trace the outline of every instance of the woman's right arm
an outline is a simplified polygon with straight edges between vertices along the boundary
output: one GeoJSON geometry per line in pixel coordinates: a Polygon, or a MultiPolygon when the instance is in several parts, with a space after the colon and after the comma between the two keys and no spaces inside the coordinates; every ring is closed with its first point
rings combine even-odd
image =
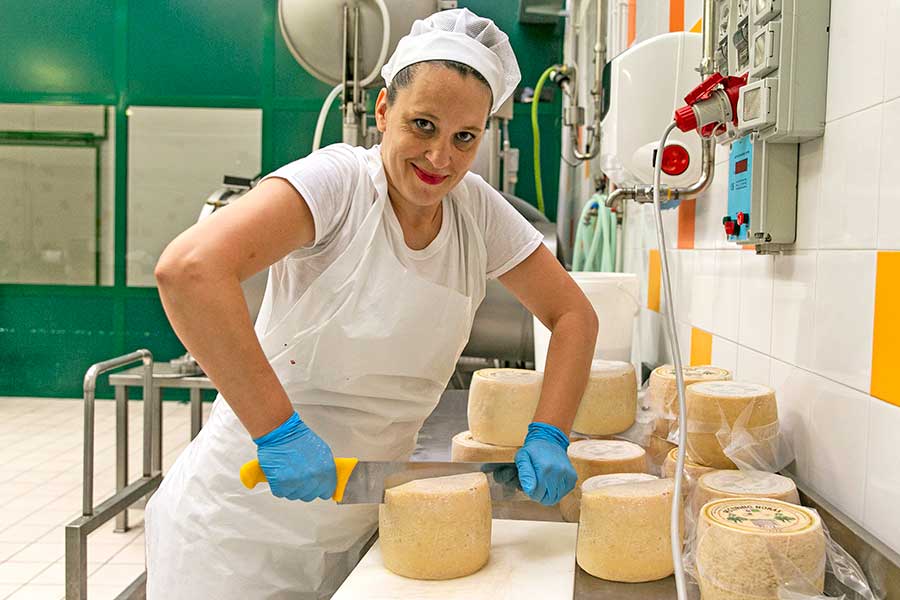
{"type": "Polygon", "coordinates": [[[282,179],[272,178],[263,181],[237,201],[189,228],[167,246],[156,265],[155,274],[164,309],[178,337],[214,383],[253,438],[258,438],[284,423],[294,412],[288,397],[265,356],[254,330],[241,286],[242,281],[269,266],[297,248],[311,243],[315,238],[315,225],[308,204],[289,183],[282,179]]]}

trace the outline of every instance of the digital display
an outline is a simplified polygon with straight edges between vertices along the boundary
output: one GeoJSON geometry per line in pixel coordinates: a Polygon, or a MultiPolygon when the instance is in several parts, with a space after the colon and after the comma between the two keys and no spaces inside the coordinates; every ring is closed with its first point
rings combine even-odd
{"type": "Polygon", "coordinates": [[[748,165],[748,159],[743,159],[735,162],[734,173],[739,174],[747,171],[748,165]]]}

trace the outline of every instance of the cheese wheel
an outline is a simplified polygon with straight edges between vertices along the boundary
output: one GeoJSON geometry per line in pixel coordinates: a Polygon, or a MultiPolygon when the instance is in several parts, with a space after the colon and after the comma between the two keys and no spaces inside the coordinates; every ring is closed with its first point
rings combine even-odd
{"type": "Polygon", "coordinates": [[[581,493],[581,484],[588,479],[598,475],[618,473],[643,473],[647,471],[646,451],[635,443],[618,440],[591,440],[579,440],[570,444],[567,451],[568,456],[577,473],[577,482],[574,490],[560,501],[560,510],[564,519],[569,522],[577,522],[579,518],[579,504],[581,493]]]}
{"type": "MultiPolygon", "coordinates": [[[[739,419],[742,435],[751,443],[760,445],[759,453],[765,454],[767,442],[778,438],[778,416],[774,391],[765,385],[724,381],[715,381],[693,384],[686,389],[686,403],[688,411],[687,426],[687,452],[694,463],[719,469],[733,469],[737,466],[725,455],[718,435],[723,432],[728,436],[739,419]]],[[[774,443],[769,451],[774,450],[774,443]]]]}
{"type": "Polygon", "coordinates": [[[790,581],[802,581],[821,594],[824,588],[825,564],[825,536],[818,513],[807,508],[775,500],[765,500],[749,498],[715,500],[703,506],[696,531],[696,566],[702,600],[778,600],[779,586],[790,581]]]}
{"type": "MultiPolygon", "coordinates": [[[[685,456],[684,473],[690,481],[695,483],[703,474],[715,471],[712,467],[707,467],[702,465],[698,465],[690,461],[688,456],[685,456]]],[[[662,473],[663,477],[674,478],[676,468],[677,454],[678,448],[674,447],[667,455],[662,467],[662,473]]]]}
{"type": "Polygon", "coordinates": [[[540,397],[543,378],[542,373],[531,370],[517,369],[484,369],[474,372],[470,388],[468,402],[468,425],[473,436],[478,442],[502,446],[521,446],[527,433],[528,425],[532,422],[540,397]]]}
{"type": "MultiPolygon", "coordinates": [[[[664,438],[668,436],[670,427],[677,418],[679,412],[675,369],[673,365],[663,365],[653,370],[649,379],[648,396],[647,400],[651,409],[658,417],[656,423],[656,434],[664,438]]],[[[702,366],[691,366],[682,368],[685,387],[692,384],[707,381],[730,380],[732,376],[729,370],[707,365],[702,366]]]]}
{"type": "Polygon", "coordinates": [[[631,427],[635,420],[637,401],[637,382],[633,365],[629,362],[596,360],[592,364],[591,374],[573,423],[572,429],[580,433],[591,435],[607,435],[624,432],[631,427]]]}
{"type": "Polygon", "coordinates": [[[401,576],[417,579],[440,580],[465,576],[480,570],[488,562],[491,540],[491,502],[487,478],[483,472],[417,480],[385,490],[385,501],[379,508],[379,541],[385,567],[401,576]]]}
{"type": "Polygon", "coordinates": [[[583,484],[582,504],[576,551],[576,560],[580,567],[593,576],[617,582],[644,582],[665,578],[673,573],[673,561],[670,543],[671,504],[675,483],[670,479],[657,479],[650,475],[632,474],[629,482],[626,475],[618,474],[591,478],[583,484]]]}
{"type": "Polygon", "coordinates": [[[695,512],[708,502],[717,499],[743,497],[774,499],[794,504],[800,504],[799,496],[796,485],[790,478],[776,474],[760,471],[715,470],[702,475],[697,481],[692,504],[695,512]]]}
{"type": "Polygon", "coordinates": [[[519,448],[514,446],[499,446],[481,443],[474,439],[470,431],[464,431],[452,437],[451,448],[451,461],[456,462],[513,462],[515,455],[519,448]]]}
{"type": "MultiPolygon", "coordinates": [[[[661,473],[665,462],[672,449],[677,449],[677,445],[655,435],[649,434],[646,449],[648,457],[648,462],[651,468],[648,468],[648,472],[661,473]]],[[[671,477],[671,475],[662,474],[663,477],[671,477]]]]}

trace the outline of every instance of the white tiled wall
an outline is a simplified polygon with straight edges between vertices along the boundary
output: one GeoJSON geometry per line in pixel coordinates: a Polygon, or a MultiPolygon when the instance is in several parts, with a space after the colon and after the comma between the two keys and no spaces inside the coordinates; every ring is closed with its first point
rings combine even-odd
{"type": "MultiPolygon", "coordinates": [[[[798,186],[798,239],[793,249],[778,257],[761,257],[725,242],[721,222],[727,206],[727,148],[718,149],[716,177],[711,189],[696,201],[694,249],[673,250],[671,256],[682,353],[688,355],[691,327],[713,333],[712,362],[733,371],[738,379],[770,384],[777,392],[781,423],[796,453],[793,474],[894,549],[900,552],[900,408],[870,395],[877,250],[900,250],[900,57],[900,0],[832,0],[831,41],[828,77],[826,136],[801,145],[798,186]]],[[[643,286],[647,285],[646,256],[651,235],[628,232],[625,269],[638,272],[643,286]]],[[[646,363],[670,360],[661,331],[643,331],[642,338],[658,342],[641,357],[646,363]]],[[[627,208],[629,225],[651,227],[648,206],[631,203],[627,208]]],[[[662,327],[662,318],[644,316],[641,325],[662,327]]],[[[669,218],[668,238],[677,240],[677,222],[669,218]]]]}

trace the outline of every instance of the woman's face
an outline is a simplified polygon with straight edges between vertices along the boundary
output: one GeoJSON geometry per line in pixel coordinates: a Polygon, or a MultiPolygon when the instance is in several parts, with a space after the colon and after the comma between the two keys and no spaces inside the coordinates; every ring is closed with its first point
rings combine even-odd
{"type": "Polygon", "coordinates": [[[436,206],[442,199],[463,177],[474,160],[488,116],[491,103],[491,92],[487,86],[472,76],[464,76],[446,67],[426,63],[419,66],[410,85],[398,90],[394,103],[388,106],[386,90],[382,89],[376,102],[376,125],[383,134],[381,151],[391,196],[400,195],[402,200],[419,207],[436,206]]]}

